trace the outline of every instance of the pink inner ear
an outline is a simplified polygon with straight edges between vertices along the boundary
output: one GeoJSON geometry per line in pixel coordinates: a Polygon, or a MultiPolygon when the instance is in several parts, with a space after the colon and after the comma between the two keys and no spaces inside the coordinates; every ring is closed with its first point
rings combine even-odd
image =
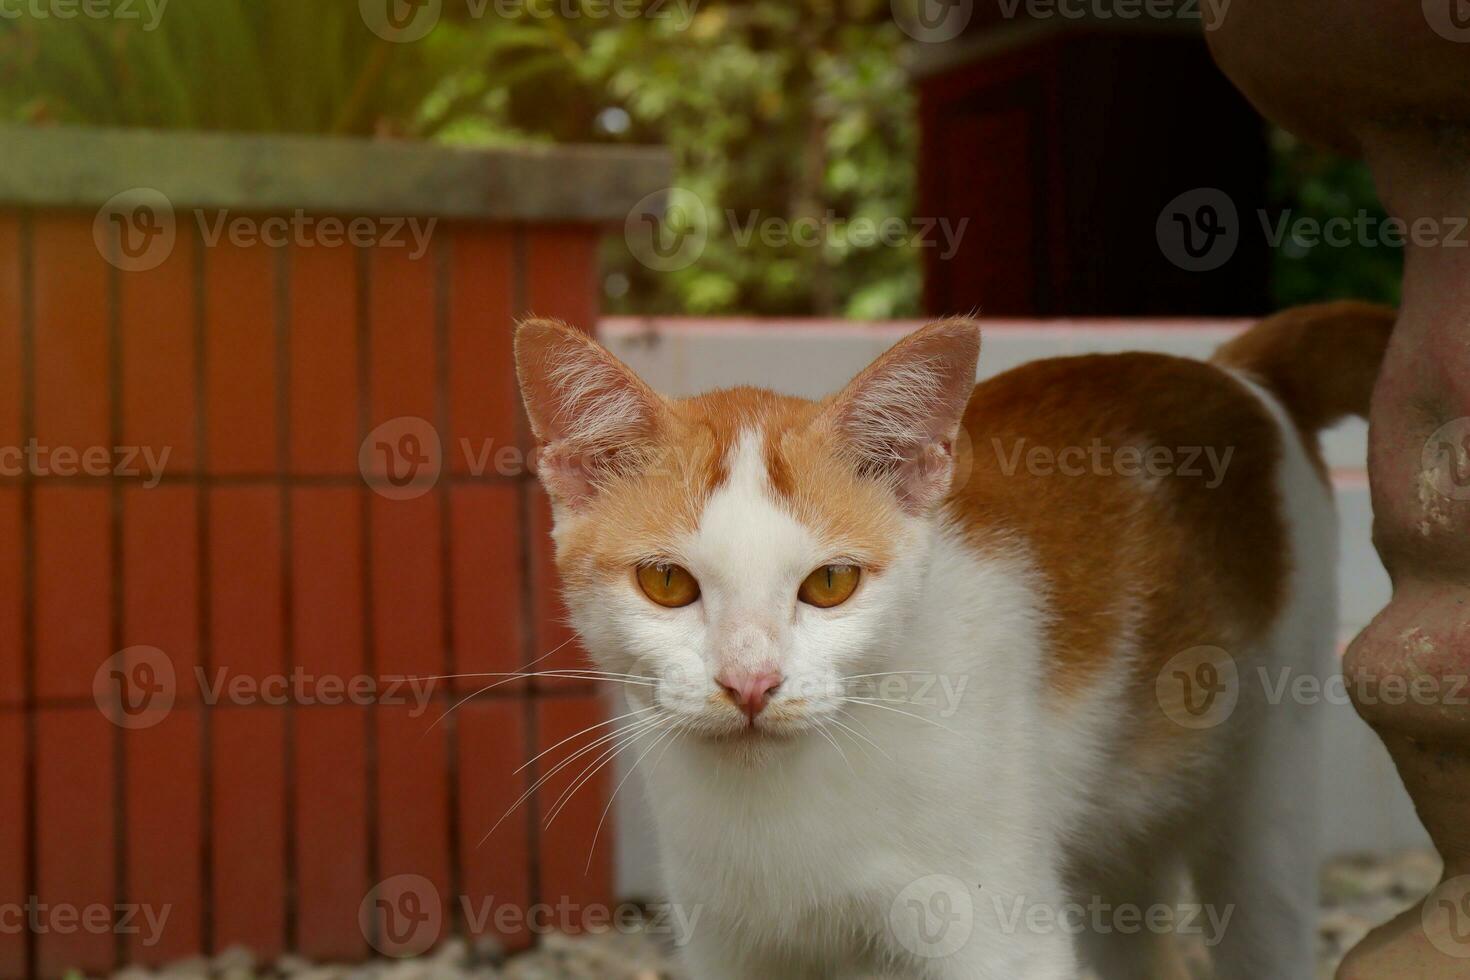
{"type": "Polygon", "coordinates": [[[952,456],[948,442],[928,444],[912,459],[900,463],[897,470],[898,480],[896,491],[904,508],[912,513],[921,513],[939,502],[948,492],[954,469],[952,456]]]}
{"type": "Polygon", "coordinates": [[[905,508],[917,513],[935,504],[947,492],[954,467],[952,445],[973,386],[979,347],[978,329],[971,322],[945,321],[921,329],[903,340],[862,372],[833,402],[829,411],[838,431],[858,457],[860,470],[874,475],[894,478],[896,493],[905,508]]]}
{"type": "Polygon", "coordinates": [[[579,457],[554,444],[549,444],[538,448],[534,454],[532,468],[551,497],[555,500],[568,506],[575,507],[591,497],[593,490],[593,485],[585,466],[579,457]]]}
{"type": "Polygon", "coordinates": [[[551,497],[568,505],[582,502],[594,493],[601,478],[648,446],[663,424],[666,408],[661,398],[644,384],[637,375],[589,337],[568,326],[551,321],[529,321],[519,328],[516,339],[517,366],[525,405],[534,432],[541,444],[534,467],[551,497]]]}

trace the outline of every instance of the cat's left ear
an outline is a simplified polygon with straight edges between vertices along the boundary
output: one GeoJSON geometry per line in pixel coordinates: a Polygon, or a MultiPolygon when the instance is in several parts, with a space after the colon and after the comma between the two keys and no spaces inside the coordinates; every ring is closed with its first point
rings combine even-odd
{"type": "Polygon", "coordinates": [[[922,515],[948,492],[954,468],[954,446],[966,405],[973,390],[980,347],[979,326],[972,320],[955,318],[932,323],[906,337],[870,365],[828,403],[822,416],[834,427],[864,474],[891,480],[905,510],[922,515]]]}
{"type": "Polygon", "coordinates": [[[667,416],[666,403],[629,368],[583,332],[556,320],[527,320],[518,325],[514,342],[517,373],[530,424],[538,443],[537,475],[555,502],[572,507],[590,498],[603,478],[639,465],[647,456],[667,416]]]}

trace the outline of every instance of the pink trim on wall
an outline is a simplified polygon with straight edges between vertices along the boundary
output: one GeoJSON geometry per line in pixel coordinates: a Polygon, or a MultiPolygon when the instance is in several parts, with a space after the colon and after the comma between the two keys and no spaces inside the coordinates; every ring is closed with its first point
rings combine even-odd
{"type": "MultiPolygon", "coordinates": [[[[856,332],[895,337],[909,333],[930,321],[921,319],[872,321],[826,318],[772,317],[609,316],[599,320],[598,329],[602,335],[624,335],[650,332],[725,333],[731,334],[760,333],[783,330],[848,334],[856,332]]],[[[1030,319],[979,317],[985,332],[1018,333],[1041,330],[1080,333],[1095,333],[1101,331],[1126,332],[1142,330],[1208,330],[1231,331],[1243,329],[1254,321],[1240,318],[1111,318],[1030,319]]]]}

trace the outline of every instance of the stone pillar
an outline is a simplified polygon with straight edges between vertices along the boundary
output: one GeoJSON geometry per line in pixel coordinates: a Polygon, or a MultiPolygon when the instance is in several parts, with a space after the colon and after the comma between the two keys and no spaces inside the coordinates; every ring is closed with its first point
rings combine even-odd
{"type": "Polygon", "coordinates": [[[1444,880],[1422,903],[1369,935],[1345,960],[1338,977],[1359,980],[1470,977],[1470,322],[1470,233],[1462,224],[1470,214],[1470,17],[1463,0],[1389,4],[1371,0],[1236,0],[1210,43],[1222,68],[1265,114],[1307,138],[1365,156],[1388,211],[1407,226],[1404,302],[1372,407],[1369,464],[1377,548],[1394,582],[1393,599],[1351,646],[1344,667],[1359,712],[1383,739],[1445,863],[1444,880]]]}

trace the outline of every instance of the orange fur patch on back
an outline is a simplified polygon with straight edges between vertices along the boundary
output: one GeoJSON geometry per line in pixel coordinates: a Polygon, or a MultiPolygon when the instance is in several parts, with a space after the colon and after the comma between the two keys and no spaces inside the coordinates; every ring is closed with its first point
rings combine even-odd
{"type": "Polygon", "coordinates": [[[954,489],[946,506],[979,548],[988,550],[1022,543],[1045,578],[1051,612],[1048,672],[1053,690],[1065,694],[1085,689],[1116,656],[1137,649],[1138,697],[1153,698],[1152,678],[1173,655],[1202,644],[1237,652],[1261,635],[1282,607],[1288,564],[1285,533],[1275,482],[1281,450],[1279,430],[1264,406],[1242,384],[1209,364],[1154,354],[1121,354],[1066,358],[1031,363],[976,386],[964,419],[971,452],[966,480],[954,489]],[[1212,487],[1208,452],[1228,461],[1212,487]]]}

